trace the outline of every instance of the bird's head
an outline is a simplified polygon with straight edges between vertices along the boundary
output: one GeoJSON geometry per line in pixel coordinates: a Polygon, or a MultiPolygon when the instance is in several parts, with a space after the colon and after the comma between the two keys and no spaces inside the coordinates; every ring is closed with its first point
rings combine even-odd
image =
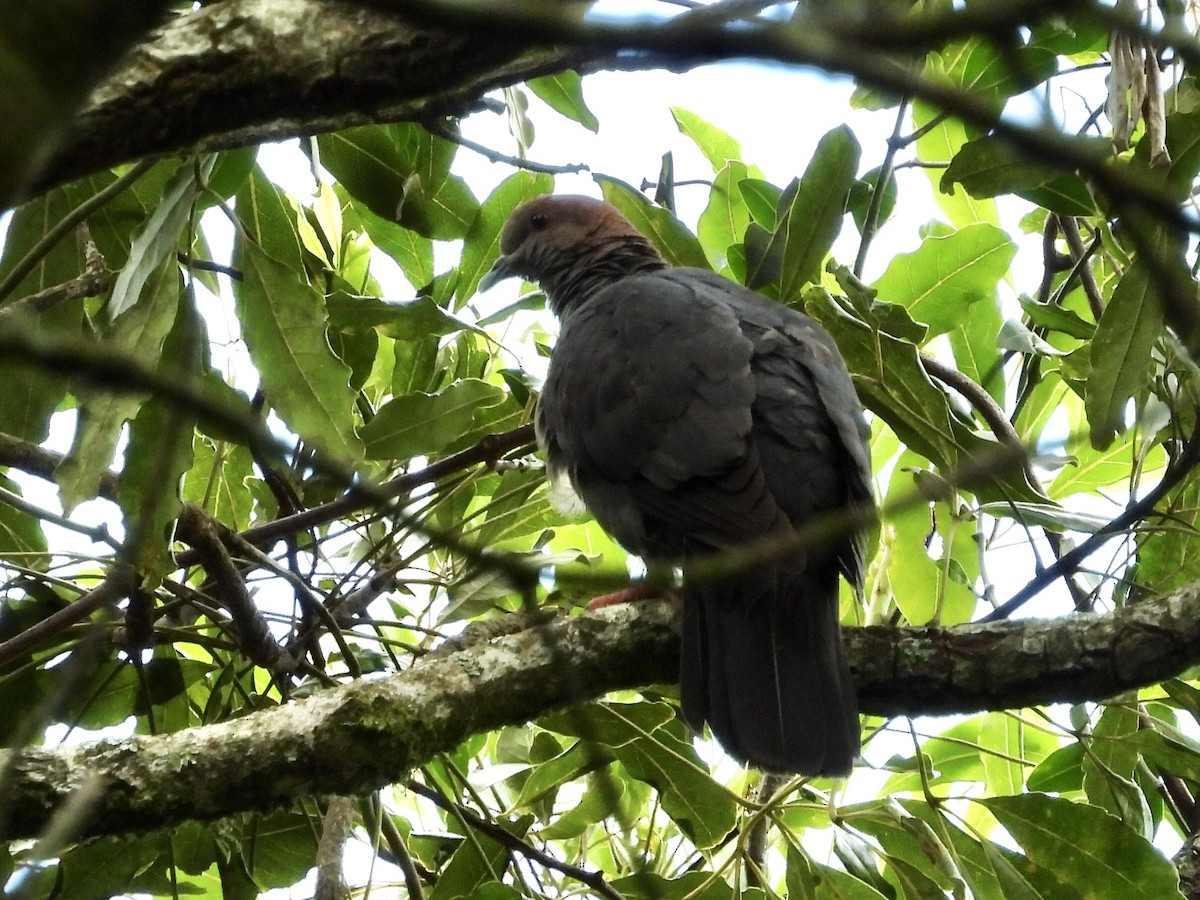
{"type": "Polygon", "coordinates": [[[577,280],[603,270],[617,275],[630,273],[646,267],[662,267],[664,263],[658,253],[627,219],[612,204],[584,196],[560,195],[538,197],[521,204],[511,213],[500,234],[500,257],[478,285],[484,290],[507,278],[517,276],[540,283],[554,303],[555,296],[577,280]]]}

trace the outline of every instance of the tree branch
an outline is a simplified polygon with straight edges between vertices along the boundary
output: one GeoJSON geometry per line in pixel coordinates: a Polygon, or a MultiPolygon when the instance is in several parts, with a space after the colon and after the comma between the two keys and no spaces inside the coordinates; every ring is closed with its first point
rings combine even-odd
{"type": "MultiPolygon", "coordinates": [[[[645,602],[612,607],[503,637],[445,657],[427,660],[385,680],[357,681],[301,701],[215,725],[170,734],[55,748],[34,748],[0,753],[1,792],[8,801],[0,836],[9,839],[36,835],[88,779],[97,775],[103,782],[78,834],[88,836],[160,829],[189,819],[210,820],[241,811],[278,807],[308,793],[360,795],[400,779],[402,774],[475,733],[529,720],[552,710],[618,690],[675,680],[678,662],[677,609],[670,603],[645,602]]],[[[864,713],[885,716],[949,713],[1099,699],[1170,678],[1200,661],[1200,583],[1169,596],[1107,614],[943,628],[900,629],[876,628],[847,629],[846,639],[864,713]]]]}

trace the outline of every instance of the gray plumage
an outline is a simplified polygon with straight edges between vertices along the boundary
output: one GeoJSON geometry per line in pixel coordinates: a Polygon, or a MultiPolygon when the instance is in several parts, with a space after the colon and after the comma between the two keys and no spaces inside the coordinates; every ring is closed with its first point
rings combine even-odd
{"type": "Polygon", "coordinates": [[[845,366],[831,338],[812,320],[707,270],[672,268],[613,206],[583,197],[543,197],[517,207],[502,232],[501,257],[484,284],[515,274],[539,281],[562,325],[538,408],[538,430],[552,477],[566,477],[600,524],[625,548],[652,563],[682,563],[685,571],[681,695],[684,717],[695,730],[707,723],[727,752],[764,770],[814,774],[846,774],[859,750],[859,722],[838,624],[838,573],[862,592],[864,534],[859,530],[797,549],[780,561],[707,581],[687,577],[688,561],[771,539],[787,540],[793,529],[845,508],[871,504],[870,465],[861,409],[845,366]]]}

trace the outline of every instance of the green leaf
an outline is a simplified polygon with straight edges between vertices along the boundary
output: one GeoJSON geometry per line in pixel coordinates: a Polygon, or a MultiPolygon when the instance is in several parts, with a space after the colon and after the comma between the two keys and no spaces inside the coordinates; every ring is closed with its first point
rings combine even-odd
{"type": "Polygon", "coordinates": [[[1093,805],[1103,808],[1148,839],[1152,838],[1153,825],[1147,801],[1134,780],[1140,757],[1138,750],[1128,739],[1139,731],[1139,716],[1134,710],[1117,704],[1104,706],[1099,720],[1093,730],[1090,751],[1083,759],[1083,787],[1088,799],[1093,805]]]}
{"type": "Polygon", "coordinates": [[[195,165],[184,162],[165,187],[162,198],[141,229],[134,237],[127,262],[118,275],[113,287],[109,308],[109,316],[114,319],[136,304],[151,281],[156,278],[166,260],[174,261],[182,232],[191,220],[194,202],[201,190],[203,181],[212,171],[217,158],[210,154],[195,165]]]}
{"type": "MultiPolygon", "coordinates": [[[[696,114],[678,107],[671,107],[671,113],[681,134],[690,138],[709,161],[715,173],[720,171],[730,162],[740,162],[743,157],[740,145],[734,137],[696,114]]],[[[750,174],[756,177],[763,177],[756,167],[750,167],[750,174]]]]}
{"type": "MultiPolygon", "coordinates": [[[[180,494],[181,479],[191,466],[195,418],[169,398],[153,396],[144,403],[131,423],[124,464],[118,483],[118,498],[126,525],[125,557],[151,585],[174,568],[170,553],[171,525],[182,509],[180,494]]],[[[202,320],[189,298],[178,306],[176,321],[164,344],[164,357],[172,367],[172,374],[183,384],[196,385],[207,362],[207,335],[202,320]]]]}
{"type": "Polygon", "coordinates": [[[1071,172],[1056,176],[1038,187],[1015,192],[1021,197],[1036,205],[1061,215],[1078,217],[1097,215],[1097,205],[1085,180],[1078,174],[1071,172]]]}
{"type": "MultiPolygon", "coordinates": [[[[610,884],[625,900],[731,900],[731,888],[721,877],[714,878],[710,872],[690,871],[676,878],[668,878],[652,872],[645,871],[615,879],[610,884]]],[[[745,900],[758,900],[762,893],[749,889],[739,896],[745,900]]]]}
{"type": "MultiPolygon", "coordinates": [[[[1096,212],[1095,204],[1084,180],[1076,173],[1064,173],[1061,167],[1042,162],[1015,148],[1008,139],[990,135],[964,143],[942,174],[940,189],[949,194],[958,183],[975,198],[988,198],[1006,194],[1016,194],[1061,215],[1078,216],[1092,215],[1096,212]]],[[[1107,141],[1079,138],[1079,143],[1092,152],[1100,152],[1102,142],[1107,149],[1107,141]]]]}
{"type": "MultiPolygon", "coordinates": [[[[886,800],[881,802],[863,804],[845,815],[846,822],[856,829],[875,839],[883,850],[883,858],[889,866],[905,865],[903,873],[897,872],[907,883],[916,887],[918,896],[943,896],[951,889],[953,867],[946,862],[947,850],[926,823],[908,814],[899,804],[886,800]]],[[[863,865],[869,876],[876,870],[873,848],[867,844],[863,865]]],[[[906,889],[906,897],[912,893],[906,889]]]]}
{"type": "Polygon", "coordinates": [[[1000,304],[989,298],[973,305],[971,314],[961,328],[953,329],[948,334],[956,365],[960,372],[984,388],[1003,409],[1006,387],[1004,377],[1002,353],[997,339],[1004,325],[1000,311],[1000,304]]]}
{"type": "Polygon", "coordinates": [[[137,838],[103,838],[83,843],[64,854],[61,860],[62,874],[61,884],[56,887],[53,895],[60,900],[100,900],[125,893],[132,885],[137,875],[153,863],[165,849],[162,835],[152,834],[137,838]]]}
{"type": "Polygon", "coordinates": [[[576,779],[609,764],[614,758],[611,752],[602,745],[587,741],[577,741],[555,758],[540,763],[529,771],[529,775],[512,804],[513,808],[522,808],[539,801],[565,783],[576,779]]]}
{"type": "Polygon", "coordinates": [[[408,459],[416,455],[435,454],[444,450],[453,441],[476,434],[478,430],[476,421],[484,411],[503,402],[508,395],[501,387],[468,377],[435,394],[416,392],[395,398],[383,406],[372,421],[362,427],[361,436],[369,459],[408,459]]]}
{"type": "Polygon", "coordinates": [[[628,783],[625,779],[615,777],[610,770],[603,770],[588,777],[588,788],[576,806],[567,810],[552,823],[541,830],[541,836],[547,840],[567,840],[579,836],[589,827],[619,813],[628,783]]]}
{"type": "Polygon", "coordinates": [[[992,225],[981,223],[965,227],[948,235],[927,237],[917,251],[895,256],[884,274],[873,286],[884,300],[898,303],[906,307],[915,319],[930,325],[930,337],[949,331],[965,322],[970,313],[970,304],[992,294],[998,282],[1007,272],[1016,251],[1015,245],[1004,231],[992,225]]]}
{"type": "Polygon", "coordinates": [[[383,217],[377,215],[364,203],[352,197],[339,183],[335,188],[335,193],[343,202],[343,220],[346,228],[366,232],[373,244],[396,262],[414,289],[422,289],[434,279],[433,243],[430,239],[383,217]]]}
{"type": "Polygon", "coordinates": [[[330,327],[339,330],[377,329],[381,334],[399,341],[417,341],[430,337],[434,338],[470,327],[467,323],[448,313],[429,296],[422,294],[411,300],[392,301],[335,290],[326,297],[326,310],[330,327]]]}
{"type": "Polygon", "coordinates": [[[738,186],[747,176],[747,167],[738,161],[731,161],[718,172],[709,195],[708,203],[698,219],[697,235],[706,252],[710,263],[716,271],[726,264],[728,251],[730,247],[742,240],[750,221],[749,211],[738,186]]]}
{"type": "Polygon", "coordinates": [[[1175,487],[1156,507],[1169,517],[1175,527],[1153,530],[1139,531],[1137,538],[1138,580],[1153,586],[1154,594],[1165,594],[1200,580],[1200,555],[1197,538],[1200,527],[1200,482],[1194,479],[1187,479],[1175,487]]]}
{"type": "Polygon", "coordinates": [[[776,223],[776,212],[783,192],[776,186],[758,178],[748,178],[738,182],[737,186],[754,221],[769,233],[774,230],[776,223]]]}
{"type": "Polygon", "coordinates": [[[736,806],[726,788],[713,781],[689,743],[671,733],[678,728],[672,708],[664,703],[637,703],[594,703],[545,717],[537,723],[555,732],[584,738],[609,748],[634,778],[651,785],[659,792],[663,808],[680,826],[698,848],[712,847],[729,833],[736,821],[736,806]]]}
{"type": "Polygon", "coordinates": [[[638,739],[613,751],[632,776],[654,787],[659,793],[663,808],[697,847],[703,849],[714,847],[730,833],[736,824],[737,806],[726,788],[712,779],[689,743],[661,731],[652,739],[638,739]]]}
{"type": "Polygon", "coordinates": [[[988,790],[994,794],[1013,794],[1021,792],[1024,782],[1024,768],[1020,762],[1024,757],[1024,726],[1017,717],[1001,712],[994,712],[983,715],[979,735],[979,744],[988,790]]]}
{"type": "Polygon", "coordinates": [[[532,549],[528,546],[516,547],[510,545],[514,538],[536,536],[546,529],[564,521],[563,515],[552,508],[546,496],[546,481],[544,471],[505,471],[496,482],[495,489],[473,529],[474,540],[481,546],[518,550],[532,549]]]}
{"type": "MultiPolygon", "coordinates": [[[[915,345],[874,330],[847,313],[824,289],[816,289],[806,295],[805,310],[831,332],[847,363],[864,404],[884,419],[907,445],[931,460],[945,473],[960,473],[968,466],[978,467],[979,461],[1000,453],[999,445],[976,434],[954,412],[945,393],[932,384],[919,360],[915,345]]],[[[993,467],[971,487],[984,501],[1008,499],[1044,500],[1026,479],[1018,464],[1005,467],[993,467]]]]}
{"type": "Polygon", "coordinates": [[[1081,790],[1083,786],[1083,775],[1082,764],[1085,753],[1082,743],[1073,742],[1049,754],[1030,774],[1027,780],[1027,787],[1029,791],[1064,793],[1081,790]]]}
{"type": "Polygon", "coordinates": [[[307,816],[287,811],[280,811],[267,815],[253,815],[247,823],[242,844],[245,849],[248,872],[260,890],[289,887],[304,877],[313,866],[317,848],[318,825],[307,816]]]}
{"type": "Polygon", "coordinates": [[[540,99],[560,114],[580,124],[592,132],[597,133],[599,129],[599,121],[587,106],[583,96],[582,79],[577,72],[568,69],[553,75],[542,76],[526,82],[526,87],[540,99]]]}
{"type": "MultiPolygon", "coordinates": [[[[79,503],[95,496],[102,472],[111,464],[125,422],[135,415],[143,400],[141,396],[80,387],[75,390],[80,398],[80,414],[75,437],[69,452],[55,470],[55,478],[60,487],[64,510],[71,510],[79,503]]],[[[111,354],[136,360],[144,365],[153,367],[160,357],[164,339],[175,322],[181,288],[181,281],[177,261],[172,257],[160,263],[159,270],[146,280],[140,301],[115,320],[104,335],[104,349],[111,354]]]]}
{"type": "Polygon", "coordinates": [[[512,210],[521,203],[534,197],[548,193],[553,189],[553,179],[549,175],[518,172],[510,176],[495,189],[483,203],[464,240],[464,246],[458,269],[459,274],[456,289],[456,295],[460,305],[474,294],[480,281],[498,257],[500,231],[512,210]]]}
{"type": "MultiPolygon", "coordinates": [[[[20,566],[44,572],[49,562],[46,556],[48,546],[38,518],[5,502],[0,502],[0,559],[15,566],[20,566]]],[[[0,488],[21,498],[22,494],[20,486],[0,472],[0,488]]]]}
{"type": "Polygon", "coordinates": [[[817,896],[824,900],[881,900],[885,900],[885,896],[866,883],[840,870],[820,864],[814,864],[813,868],[817,877],[820,892],[817,896]]]}
{"type": "Polygon", "coordinates": [[[1023,295],[1019,300],[1022,308],[1034,326],[1055,330],[1083,340],[1090,339],[1094,333],[1096,325],[1084,319],[1071,309],[1056,304],[1040,303],[1023,295]]]}
{"type": "MultiPolygon", "coordinates": [[[[985,775],[977,742],[982,717],[973,717],[948,727],[938,735],[938,739],[927,741],[920,748],[931,785],[959,782],[984,782],[985,775]]],[[[894,772],[885,785],[884,792],[890,794],[906,791],[920,791],[922,787],[919,764],[915,757],[895,758],[888,761],[887,768],[894,772]]]]}
{"type": "MultiPolygon", "coordinates": [[[[26,365],[0,348],[0,380],[6,387],[0,394],[0,432],[38,444],[49,434],[50,417],[66,393],[67,380],[35,365],[26,365]]],[[[66,189],[56,189],[30,201],[14,211],[8,225],[0,261],[0,278],[7,277],[16,265],[42,238],[47,230],[72,211],[75,206],[66,189]]],[[[1,302],[6,302],[70,281],[83,272],[84,266],[81,250],[76,240],[60,240],[39,258],[38,262],[1,302]]],[[[49,338],[54,336],[77,337],[82,322],[83,300],[61,304],[34,317],[25,317],[21,325],[49,338]]]]}
{"type": "Polygon", "coordinates": [[[747,245],[747,285],[757,289],[768,283],[763,276],[772,272],[774,264],[766,262],[779,257],[779,298],[786,303],[795,300],[803,284],[816,282],[819,278],[822,263],[839,232],[845,213],[847,196],[857,174],[860,150],[857,140],[847,126],[839,126],[822,137],[802,178],[793,182],[781,197],[776,217],[776,226],[760,258],[753,257],[747,245]]]}
{"type": "MultiPolygon", "coordinates": [[[[429,900],[472,900],[486,889],[494,889],[507,867],[509,852],[503,845],[480,832],[473,839],[463,841],[440,874],[433,889],[429,894],[429,900]]],[[[515,833],[518,838],[523,836],[527,828],[507,820],[495,823],[500,827],[515,833]]]]}
{"type": "Polygon", "coordinates": [[[1094,533],[1109,523],[1109,518],[1101,515],[1069,510],[1054,504],[1021,502],[994,502],[980,505],[979,512],[999,518],[1013,518],[1025,526],[1042,526],[1056,532],[1071,531],[1085,533],[1094,533]]]}
{"type": "Polygon", "coordinates": [[[1170,166],[1165,170],[1150,167],[1150,154],[1154,149],[1147,135],[1143,135],[1136,146],[1131,163],[1155,181],[1160,183],[1163,178],[1173,193],[1181,203],[1190,195],[1191,185],[1200,170],[1200,109],[1172,113],[1166,117],[1166,145],[1171,161],[1170,166]]]}
{"type": "MultiPolygon", "coordinates": [[[[849,191],[847,206],[860,233],[863,231],[871,203],[874,198],[881,169],[876,167],[854,182],[849,191]]],[[[889,177],[885,186],[883,196],[879,201],[878,214],[874,224],[877,228],[891,217],[897,202],[899,192],[895,177],[889,177]]]]}
{"type": "Polygon", "coordinates": [[[1151,351],[1163,331],[1164,315],[1156,277],[1143,262],[1135,261],[1117,284],[1098,324],[1090,346],[1091,371],[1086,384],[1085,409],[1091,430],[1091,443],[1097,450],[1107,448],[1125,427],[1126,402],[1148,384],[1151,372],[1151,351]]]}
{"type": "Polygon", "coordinates": [[[614,749],[656,731],[676,717],[673,710],[667,703],[611,703],[597,702],[579,706],[563,712],[553,713],[538,720],[538,725],[553,732],[580,738],[614,749]]]}
{"type": "MultiPolygon", "coordinates": [[[[1070,459],[1049,487],[1048,494],[1053,499],[1062,500],[1079,493],[1102,494],[1105,488],[1128,485],[1137,448],[1134,441],[1115,441],[1103,450],[1092,449],[1087,434],[1077,433],[1069,438],[1064,448],[1070,459]]],[[[1149,450],[1141,464],[1143,474],[1161,470],[1166,465],[1166,455],[1162,445],[1156,445],[1149,450]]]]}
{"type": "Polygon", "coordinates": [[[298,228],[296,211],[283,191],[271,182],[260,168],[256,167],[237,197],[237,208],[238,220],[249,233],[249,237],[268,255],[299,273],[303,271],[303,250],[298,228]]]}
{"type": "Polygon", "coordinates": [[[236,247],[235,264],[243,273],[243,280],[234,286],[238,315],[251,357],[259,372],[265,396],[288,426],[307,442],[345,463],[355,463],[363,457],[362,445],[354,430],[355,394],[349,386],[350,371],[332,352],[325,335],[327,324],[323,298],[292,269],[267,255],[259,245],[245,238],[236,247]]]}
{"type": "Polygon", "coordinates": [[[449,171],[457,146],[451,142],[433,135],[414,123],[398,123],[390,125],[371,125],[319,136],[317,140],[322,163],[350,193],[383,219],[396,221],[428,238],[446,240],[464,237],[478,211],[478,204],[463,180],[449,171]]]}
{"type": "Polygon", "coordinates": [[[629,185],[608,176],[596,175],[595,179],[600,185],[605,199],[619,209],[639,231],[651,240],[672,266],[708,268],[704,251],[699,242],[675,217],[669,210],[654,205],[629,185]]]}
{"type": "Polygon", "coordinates": [[[1003,46],[988,37],[970,36],[950,43],[941,50],[927,57],[925,75],[971,93],[978,101],[993,104],[998,112],[1003,99],[1023,92],[1053,75],[1057,70],[1057,55],[1046,48],[1013,43],[1003,46]]]}
{"type": "MultiPolygon", "coordinates": [[[[920,101],[913,101],[913,123],[920,135],[916,143],[919,159],[929,162],[944,164],[953,159],[968,139],[965,125],[956,118],[942,115],[940,109],[920,101]]],[[[948,217],[951,224],[960,227],[982,222],[999,225],[999,214],[994,200],[976,198],[964,191],[957,191],[952,195],[935,189],[935,200],[948,217]]],[[[936,189],[941,179],[940,169],[930,168],[925,171],[936,189]]]]}
{"type": "Polygon", "coordinates": [[[1099,808],[1037,793],[979,800],[997,819],[1020,845],[1032,863],[1055,873],[1058,878],[1073,885],[1086,900],[1164,900],[1182,897],[1178,889],[1178,874],[1172,865],[1144,838],[1099,808]]]}

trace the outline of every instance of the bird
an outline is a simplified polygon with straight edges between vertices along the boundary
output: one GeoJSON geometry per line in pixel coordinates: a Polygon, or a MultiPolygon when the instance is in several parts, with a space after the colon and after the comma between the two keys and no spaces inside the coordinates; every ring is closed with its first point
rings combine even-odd
{"type": "Polygon", "coordinates": [[[874,507],[867,425],[849,373],[832,337],[813,319],[707,269],[673,267],[613,204],[584,196],[546,194],[517,205],[500,230],[498,259],[480,283],[482,290],[514,275],[539,285],[561,326],[534,417],[551,484],[566,482],[605,531],[649,566],[679,567],[683,571],[680,706],[685,723],[701,735],[705,726],[731,757],[766,772],[824,776],[847,776],[860,750],[860,722],[839,621],[839,575],[862,597],[867,524],[874,507]],[[821,541],[800,541],[797,530],[853,509],[852,524],[821,541]],[[749,567],[710,564],[772,541],[783,550],[749,567]],[[707,578],[688,574],[708,561],[707,578]]]}

